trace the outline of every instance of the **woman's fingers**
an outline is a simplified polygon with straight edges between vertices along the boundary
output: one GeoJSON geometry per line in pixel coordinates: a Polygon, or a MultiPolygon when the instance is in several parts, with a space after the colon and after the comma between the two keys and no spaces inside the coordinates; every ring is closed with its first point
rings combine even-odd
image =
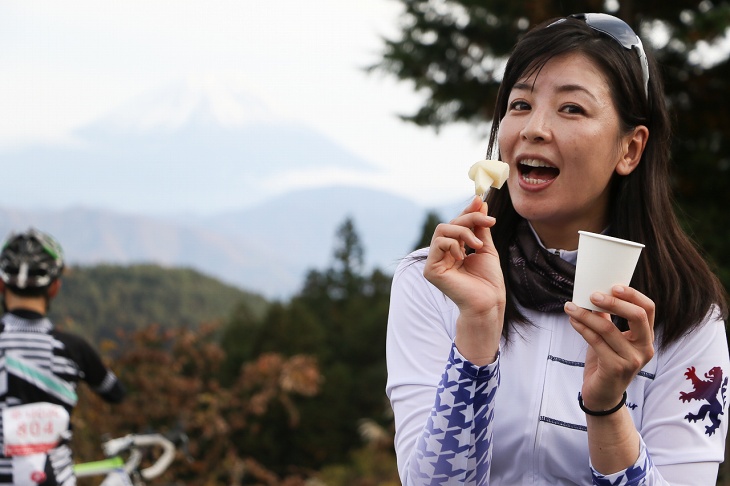
{"type": "Polygon", "coordinates": [[[496,223],[496,219],[488,215],[488,205],[478,197],[476,195],[470,203],[460,215],[448,224],[463,226],[471,229],[478,240],[474,244],[466,243],[478,253],[491,252],[494,245],[492,239],[490,229],[496,223]]]}
{"type": "Polygon", "coordinates": [[[623,333],[611,322],[609,314],[592,312],[578,307],[570,302],[566,303],[565,310],[569,316],[571,324],[581,335],[593,350],[600,363],[601,376],[617,378],[627,383],[654,355],[654,333],[653,329],[655,308],[653,301],[636,290],[626,286],[615,286],[611,295],[596,293],[591,296],[593,303],[612,314],[625,318],[629,324],[629,330],[623,333]]]}
{"type": "Polygon", "coordinates": [[[447,224],[461,225],[459,226],[472,227],[482,225],[489,224],[496,220],[492,217],[487,215],[486,204],[482,203],[484,208],[478,208],[474,211],[466,212],[461,214],[447,224]]]}
{"type": "Polygon", "coordinates": [[[461,215],[463,215],[479,211],[484,204],[485,204],[480,197],[474,196],[466,208],[462,211],[461,215]]]}
{"type": "Polygon", "coordinates": [[[493,226],[496,220],[481,212],[471,212],[473,213],[462,214],[450,223],[442,223],[437,226],[432,239],[431,246],[427,260],[431,267],[438,265],[438,269],[432,268],[435,273],[440,273],[454,267],[457,262],[466,259],[466,246],[477,249],[484,247],[483,241],[476,233],[480,228],[493,226]],[[450,261],[445,258],[447,254],[451,257],[450,261]]]}
{"type": "Polygon", "coordinates": [[[433,239],[431,251],[429,254],[430,257],[433,252],[433,257],[437,260],[442,260],[445,255],[446,254],[450,255],[454,261],[459,261],[464,259],[466,255],[463,245],[458,241],[452,238],[438,237],[433,239]]]}
{"type": "MultiPolygon", "coordinates": [[[[495,218],[488,216],[488,205],[484,202],[480,202],[479,212],[484,215],[485,223],[474,227],[474,233],[484,244],[480,247],[475,247],[476,253],[492,253],[497,256],[497,254],[491,234],[491,228],[496,222],[495,218]]],[[[476,201],[481,201],[478,197],[476,201]]]]}
{"type": "Polygon", "coordinates": [[[438,225],[434,234],[434,238],[443,237],[456,238],[472,248],[479,249],[484,245],[483,236],[483,229],[492,227],[496,223],[496,219],[487,215],[483,212],[479,211],[460,215],[449,223],[443,223],[438,225]]]}
{"type": "Polygon", "coordinates": [[[567,302],[565,306],[565,310],[569,317],[571,324],[581,335],[584,339],[596,352],[600,356],[606,356],[609,354],[614,354],[622,358],[630,353],[631,346],[607,316],[595,313],[577,306],[571,302],[567,302]]]}
{"type": "MultiPolygon", "coordinates": [[[[467,259],[467,247],[474,249],[477,254],[497,254],[493,246],[489,229],[496,224],[496,218],[487,215],[487,205],[476,196],[461,214],[448,223],[442,223],[437,226],[431,241],[429,253],[426,260],[424,274],[433,284],[437,279],[442,285],[454,285],[459,274],[474,276],[487,279],[492,276],[490,270],[493,263],[491,259],[467,259]]],[[[438,286],[442,291],[446,289],[438,286]]]]}
{"type": "Polygon", "coordinates": [[[597,292],[591,295],[591,301],[597,306],[605,310],[609,313],[626,319],[629,325],[629,333],[614,332],[613,327],[606,324],[608,315],[603,314],[606,318],[601,318],[602,314],[578,308],[572,303],[566,304],[566,312],[572,317],[582,322],[601,334],[611,344],[615,344],[617,349],[626,341],[635,346],[652,345],[654,340],[654,326],[655,306],[653,301],[646,296],[631,287],[617,285],[612,288],[612,295],[597,292]]]}
{"type": "Polygon", "coordinates": [[[654,343],[654,328],[655,305],[653,301],[643,294],[628,286],[617,285],[612,288],[612,295],[594,293],[591,297],[592,302],[612,314],[625,318],[631,332],[626,336],[629,340],[637,344],[650,345],[654,343]]]}
{"type": "Polygon", "coordinates": [[[471,228],[453,224],[445,224],[443,223],[438,225],[434,234],[432,241],[435,242],[441,239],[450,239],[458,241],[460,244],[469,246],[473,248],[478,248],[483,245],[482,241],[476,236],[471,228]]]}

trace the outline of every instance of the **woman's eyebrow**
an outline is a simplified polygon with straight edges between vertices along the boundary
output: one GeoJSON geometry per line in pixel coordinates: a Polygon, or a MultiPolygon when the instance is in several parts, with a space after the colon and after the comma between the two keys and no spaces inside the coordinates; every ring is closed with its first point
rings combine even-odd
{"type": "Polygon", "coordinates": [[[595,95],[585,87],[581,85],[575,84],[567,84],[563,85],[559,85],[555,91],[562,92],[571,92],[580,91],[585,93],[592,98],[597,101],[598,101],[595,95]]]}
{"type": "MultiPolygon", "coordinates": [[[[557,86],[556,91],[559,92],[574,92],[578,91],[583,92],[595,100],[598,101],[595,95],[585,87],[579,84],[565,84],[557,86]]],[[[512,89],[515,90],[534,91],[534,84],[525,82],[518,82],[514,84],[512,89]]]]}

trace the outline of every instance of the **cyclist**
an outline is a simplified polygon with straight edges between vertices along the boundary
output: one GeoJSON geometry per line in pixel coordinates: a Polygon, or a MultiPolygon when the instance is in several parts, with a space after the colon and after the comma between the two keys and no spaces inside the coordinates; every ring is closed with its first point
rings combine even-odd
{"type": "Polygon", "coordinates": [[[113,372],[105,367],[96,351],[81,337],[55,330],[47,315],[50,302],[59,292],[64,265],[62,248],[51,236],[31,227],[27,232],[10,235],[0,251],[0,292],[3,297],[4,314],[0,320],[0,411],[0,485],[69,486],[76,484],[70,442],[71,436],[70,415],[77,402],[76,388],[78,381],[84,381],[107,402],[118,403],[125,397],[124,388],[113,372]]]}

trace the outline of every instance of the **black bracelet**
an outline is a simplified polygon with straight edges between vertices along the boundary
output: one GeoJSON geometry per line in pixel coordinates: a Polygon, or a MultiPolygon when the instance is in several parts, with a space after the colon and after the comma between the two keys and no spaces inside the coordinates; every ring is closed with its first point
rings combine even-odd
{"type": "Polygon", "coordinates": [[[595,416],[604,416],[612,414],[616,412],[622,408],[626,404],[627,394],[625,390],[619,404],[612,408],[608,410],[602,411],[593,411],[586,408],[583,403],[582,397],[579,391],[578,398],[578,402],[581,409],[584,412],[588,415],[595,416]]]}

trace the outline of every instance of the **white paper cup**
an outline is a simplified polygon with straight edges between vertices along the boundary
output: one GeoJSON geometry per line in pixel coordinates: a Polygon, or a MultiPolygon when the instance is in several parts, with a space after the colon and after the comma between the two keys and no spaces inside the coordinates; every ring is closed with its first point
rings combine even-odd
{"type": "Polygon", "coordinates": [[[611,288],[615,285],[629,285],[642,250],[645,245],[630,241],[584,231],[579,231],[579,241],[573,297],[573,302],[577,305],[586,309],[604,312],[608,312],[591,303],[590,297],[595,291],[611,295],[611,288]]]}

